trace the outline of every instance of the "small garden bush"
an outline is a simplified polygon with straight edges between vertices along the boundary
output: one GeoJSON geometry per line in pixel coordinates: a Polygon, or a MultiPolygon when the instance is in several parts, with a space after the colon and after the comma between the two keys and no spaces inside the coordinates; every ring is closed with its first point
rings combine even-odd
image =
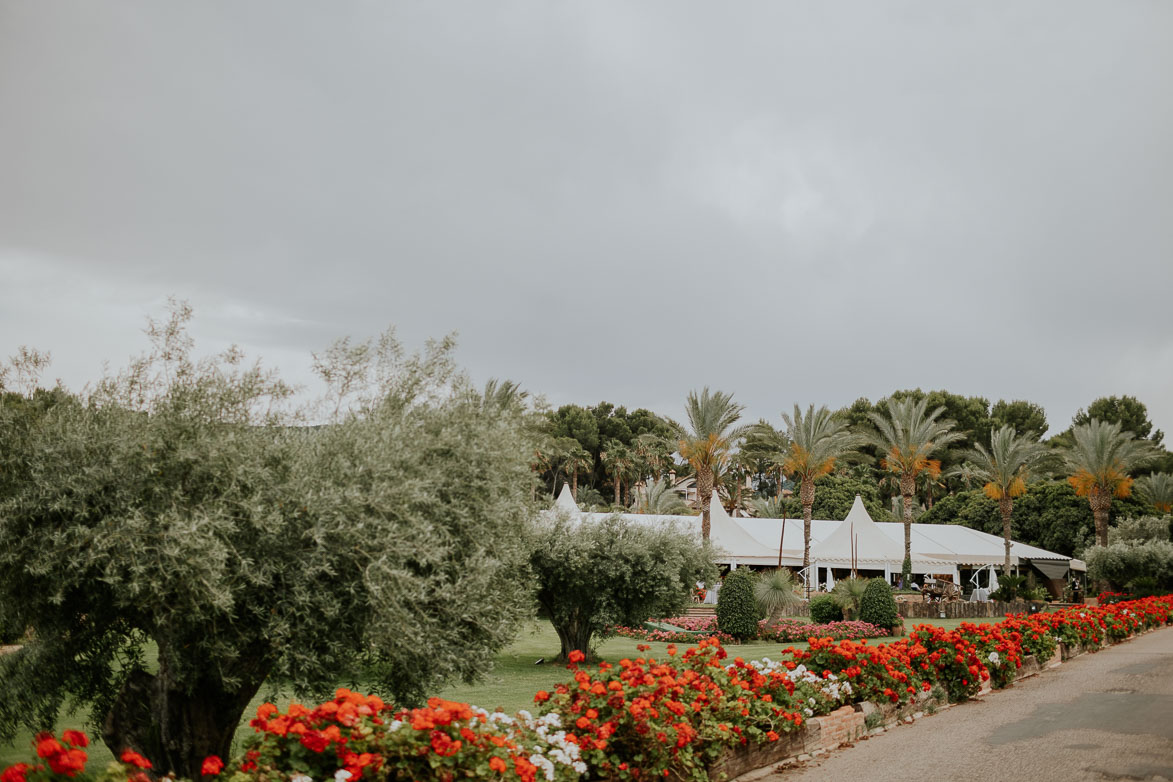
{"type": "Polygon", "coordinates": [[[820,595],[812,598],[810,602],[810,611],[812,623],[817,624],[825,624],[843,620],[843,609],[835,599],[827,595],[820,595]]]}
{"type": "Polygon", "coordinates": [[[1151,594],[1156,591],[1173,589],[1173,543],[1166,541],[1149,541],[1140,543],[1130,542],[1115,543],[1106,547],[1094,546],[1087,549],[1084,554],[1088,569],[1088,578],[1094,581],[1106,581],[1116,590],[1126,587],[1135,586],[1151,594]]]}
{"type": "Polygon", "coordinates": [[[889,585],[882,579],[875,578],[869,581],[860,602],[860,621],[877,626],[889,629],[895,628],[901,625],[902,621],[897,611],[896,604],[889,585]]]}
{"type": "Polygon", "coordinates": [[[746,568],[733,571],[726,576],[719,593],[716,611],[718,630],[742,641],[754,638],[758,631],[758,608],[754,593],[754,576],[746,568]]]}
{"type": "Polygon", "coordinates": [[[1021,592],[1025,589],[1026,580],[1026,576],[1019,576],[1011,574],[999,575],[999,588],[990,594],[991,600],[1009,602],[1017,600],[1021,597],[1021,592]]]}

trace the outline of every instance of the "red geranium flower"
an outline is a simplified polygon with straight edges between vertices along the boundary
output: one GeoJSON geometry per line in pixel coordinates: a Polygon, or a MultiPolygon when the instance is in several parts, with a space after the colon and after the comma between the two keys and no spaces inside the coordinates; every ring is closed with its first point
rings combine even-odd
{"type": "Polygon", "coordinates": [[[150,761],[140,754],[128,749],[121,754],[120,759],[124,764],[132,765],[142,769],[149,769],[153,767],[150,761]]]}

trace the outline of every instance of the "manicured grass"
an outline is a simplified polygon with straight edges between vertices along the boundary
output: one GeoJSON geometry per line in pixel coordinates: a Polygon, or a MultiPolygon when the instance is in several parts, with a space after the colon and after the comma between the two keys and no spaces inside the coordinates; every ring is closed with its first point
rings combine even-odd
{"type": "MultiPolygon", "coordinates": [[[[565,667],[550,662],[559,652],[558,638],[548,622],[535,622],[522,631],[518,639],[498,656],[493,670],[479,683],[453,685],[436,694],[451,700],[469,702],[490,710],[500,707],[508,712],[532,708],[534,694],[541,689],[550,690],[558,683],[570,680],[571,676],[565,667]],[[542,657],[548,662],[536,664],[542,657]]],[[[754,642],[726,647],[730,657],[742,657],[746,659],[779,658],[787,648],[806,648],[806,643],[779,644],[754,642]]],[[[598,644],[597,650],[601,658],[611,662],[643,655],[637,648],[641,641],[617,636],[598,644]]],[[[23,732],[10,744],[0,743],[0,767],[30,759],[32,732],[23,732]]],[[[927,624],[954,629],[963,622],[988,623],[1001,621],[1002,617],[972,619],[926,619],[906,620],[906,627],[927,624]]],[[[237,742],[250,731],[246,724],[261,704],[273,696],[273,689],[265,686],[246,710],[237,742]]],[[[91,769],[100,769],[113,758],[101,740],[91,743],[91,769]]],[[[81,726],[88,717],[88,713],[71,713],[63,709],[58,718],[57,730],[81,726]]],[[[667,643],[647,642],[650,649],[645,655],[662,658],[667,656],[667,643]]],[[[293,698],[287,690],[278,692],[274,702],[283,709],[293,698]]],[[[891,637],[871,640],[870,643],[881,643],[895,639],[891,637]]],[[[683,649],[686,644],[676,644],[683,649]]]]}

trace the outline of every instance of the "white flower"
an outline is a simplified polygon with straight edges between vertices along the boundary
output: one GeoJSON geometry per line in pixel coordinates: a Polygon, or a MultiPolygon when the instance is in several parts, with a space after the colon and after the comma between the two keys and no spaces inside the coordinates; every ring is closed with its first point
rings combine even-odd
{"type": "Polygon", "coordinates": [[[291,777],[290,782],[312,782],[312,778],[306,775],[302,774],[291,777]]]}
{"type": "Polygon", "coordinates": [[[529,761],[538,768],[541,768],[547,780],[554,781],[555,773],[554,764],[548,759],[541,755],[535,754],[530,756],[529,761]]]}
{"type": "Polygon", "coordinates": [[[1001,660],[997,652],[994,651],[989,654],[988,659],[991,663],[997,664],[1001,660]]]}
{"type": "Polygon", "coordinates": [[[344,769],[340,769],[336,771],[334,776],[335,782],[347,782],[352,776],[351,772],[344,769]]]}

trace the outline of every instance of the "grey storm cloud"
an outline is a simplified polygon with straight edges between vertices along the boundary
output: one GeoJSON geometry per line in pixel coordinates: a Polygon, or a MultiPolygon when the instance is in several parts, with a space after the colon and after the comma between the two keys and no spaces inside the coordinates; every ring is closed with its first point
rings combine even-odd
{"type": "Polygon", "coordinates": [[[341,335],[370,335],[393,323],[411,343],[457,330],[460,359],[476,378],[509,377],[556,403],[608,400],[677,416],[687,390],[707,385],[733,391],[755,416],[772,418],[795,402],[837,405],[914,386],[1042,403],[1057,428],[1098,395],[1129,393],[1144,400],[1159,428],[1173,432],[1173,90],[1173,5],[1166,2],[764,2],[760,3],[88,2],[0,0],[0,352],[28,344],[54,352],[54,372],[74,386],[96,377],[103,357],[117,364],[144,345],[138,328],[172,293],[195,304],[199,335],[214,346],[234,340],[304,380],[308,354],[341,335]]]}

